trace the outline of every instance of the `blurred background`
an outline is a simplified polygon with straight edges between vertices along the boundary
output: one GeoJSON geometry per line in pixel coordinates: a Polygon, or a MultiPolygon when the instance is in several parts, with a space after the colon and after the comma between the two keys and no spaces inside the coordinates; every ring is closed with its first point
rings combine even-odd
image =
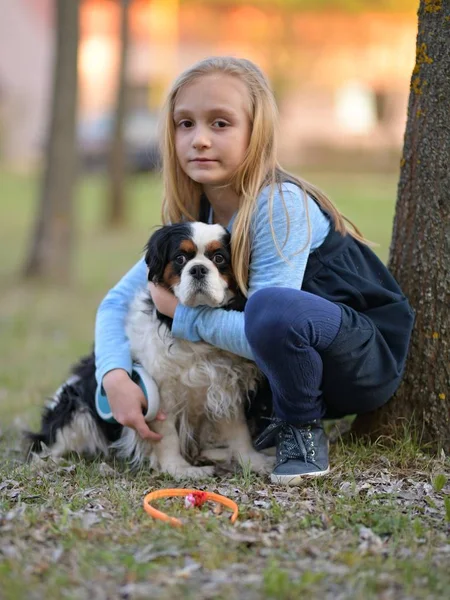
{"type": "Polygon", "coordinates": [[[138,260],[151,228],[160,223],[161,186],[157,142],[159,109],[173,77],[197,60],[210,55],[229,54],[248,58],[260,65],[272,81],[280,111],[280,158],[282,165],[324,189],[341,210],[362,229],[384,261],[388,256],[411,74],[414,65],[418,0],[79,0],[78,9],[76,125],[73,143],[77,159],[76,180],[67,182],[67,195],[74,193],[70,211],[63,215],[55,208],[56,221],[64,222],[71,239],[66,282],[44,284],[41,277],[29,278],[38,221],[45,224],[44,201],[53,100],[53,78],[56,50],[56,3],[69,0],[0,0],[0,351],[0,421],[42,401],[42,396],[56,386],[72,361],[91,346],[96,306],[109,288],[138,260]],[[124,159],[123,177],[112,164],[114,141],[121,143],[124,159]],[[122,122],[121,137],[117,137],[118,114],[122,122]]]}
{"type": "MultiPolygon", "coordinates": [[[[129,122],[126,135],[137,147],[154,142],[158,110],[167,88],[175,76],[194,62],[208,55],[229,54],[247,57],[259,64],[271,79],[280,107],[281,159],[285,164],[322,167],[325,163],[357,158],[369,167],[387,170],[395,163],[402,140],[416,32],[417,0],[234,0],[134,0],[129,3],[129,31],[127,75],[129,122]]],[[[41,157],[49,115],[54,43],[54,0],[1,0],[0,87],[1,158],[4,163],[22,166],[36,165],[41,157]]],[[[96,167],[100,157],[96,152],[110,133],[120,50],[121,0],[82,0],[80,4],[78,135],[81,153],[87,167],[96,167]]],[[[136,157],[132,166],[139,170],[152,166],[152,162],[136,157]]]]}

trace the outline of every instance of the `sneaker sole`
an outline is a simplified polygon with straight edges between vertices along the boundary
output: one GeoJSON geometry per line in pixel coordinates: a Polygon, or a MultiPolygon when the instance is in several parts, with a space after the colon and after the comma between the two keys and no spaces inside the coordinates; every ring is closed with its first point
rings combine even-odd
{"type": "Polygon", "coordinates": [[[326,475],[330,472],[329,466],[326,470],[315,472],[307,473],[299,475],[279,475],[271,474],[270,478],[272,483],[286,485],[300,485],[305,478],[318,477],[326,475]]]}

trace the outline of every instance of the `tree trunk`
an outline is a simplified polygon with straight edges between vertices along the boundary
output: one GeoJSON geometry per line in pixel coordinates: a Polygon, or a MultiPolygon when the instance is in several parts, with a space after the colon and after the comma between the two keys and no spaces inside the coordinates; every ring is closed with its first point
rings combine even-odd
{"type": "Polygon", "coordinates": [[[125,182],[126,161],[124,132],[126,113],[126,99],[127,93],[126,70],[129,40],[129,6],[132,0],[121,0],[121,30],[120,35],[121,47],[117,86],[116,103],[113,138],[109,163],[109,196],[107,222],[109,226],[119,226],[124,224],[126,217],[125,182]]]}
{"type": "Polygon", "coordinates": [[[47,142],[45,172],[41,186],[40,200],[34,235],[25,268],[25,277],[38,277],[60,282],[69,280],[73,234],[73,199],[77,165],[75,133],[77,98],[77,62],[79,27],[79,0],[59,0],[55,2],[56,18],[56,41],[52,106],[50,118],[49,137],[47,142]]]}
{"type": "Polygon", "coordinates": [[[355,428],[357,433],[383,434],[396,436],[405,424],[418,434],[421,442],[450,452],[450,399],[449,394],[450,372],[450,217],[450,2],[421,0],[419,9],[416,63],[412,74],[408,113],[390,257],[390,268],[416,312],[416,319],[403,383],[394,398],[379,411],[356,419],[355,428]]]}

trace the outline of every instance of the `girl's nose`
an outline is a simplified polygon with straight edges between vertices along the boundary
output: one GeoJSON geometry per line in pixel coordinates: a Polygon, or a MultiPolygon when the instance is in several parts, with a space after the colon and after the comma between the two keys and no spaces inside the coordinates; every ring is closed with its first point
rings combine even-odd
{"type": "Polygon", "coordinates": [[[210,139],[206,132],[204,128],[198,127],[195,132],[192,143],[194,148],[197,149],[201,148],[210,147],[210,139]]]}

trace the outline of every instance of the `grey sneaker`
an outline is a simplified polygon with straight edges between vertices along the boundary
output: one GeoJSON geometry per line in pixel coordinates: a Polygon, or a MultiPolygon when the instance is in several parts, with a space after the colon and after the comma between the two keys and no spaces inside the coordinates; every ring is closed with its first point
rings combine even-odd
{"type": "Polygon", "coordinates": [[[312,477],[325,475],[329,472],[328,449],[328,440],[321,424],[317,421],[303,425],[295,426],[276,418],[261,434],[255,442],[255,448],[259,451],[276,444],[277,449],[276,458],[276,465],[271,475],[272,483],[291,485],[299,485],[304,477],[312,477]]]}

